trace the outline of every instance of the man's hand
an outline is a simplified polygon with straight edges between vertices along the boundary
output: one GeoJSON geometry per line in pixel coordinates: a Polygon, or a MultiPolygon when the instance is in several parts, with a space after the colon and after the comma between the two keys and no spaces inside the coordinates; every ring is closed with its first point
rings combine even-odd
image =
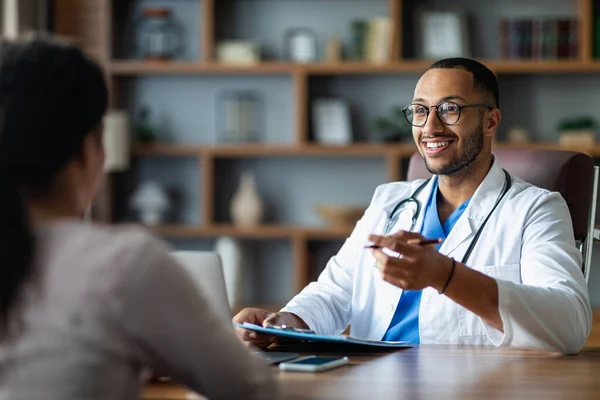
{"type": "Polygon", "coordinates": [[[379,247],[389,249],[400,254],[401,258],[388,255],[380,249],[373,249],[372,251],[382,275],[383,279],[392,284],[406,290],[420,290],[430,286],[439,291],[445,290],[444,294],[453,301],[479,316],[486,322],[500,331],[505,331],[498,307],[498,287],[495,279],[480,272],[470,268],[441,254],[431,245],[418,245],[418,241],[426,239],[420,235],[403,231],[393,235],[387,236],[370,235],[369,240],[379,247]],[[447,282],[451,283],[445,288],[447,282]]]}
{"type": "Polygon", "coordinates": [[[386,236],[370,235],[369,240],[379,247],[386,248],[400,254],[400,258],[388,255],[380,249],[373,249],[372,253],[376,260],[384,280],[405,290],[420,290],[430,286],[440,291],[447,281],[452,265],[452,260],[438,252],[433,245],[419,245],[418,241],[427,239],[416,233],[402,231],[393,235],[386,236]]]}
{"type": "MultiPolygon", "coordinates": [[[[279,326],[284,325],[296,328],[309,329],[308,325],[300,318],[294,314],[286,312],[272,313],[266,310],[253,308],[246,308],[239,312],[232,320],[233,323],[242,324],[246,322],[265,327],[273,326],[274,325],[279,326]]],[[[278,337],[271,335],[262,334],[246,329],[235,327],[236,333],[239,339],[243,341],[246,345],[252,345],[263,349],[274,343],[278,342],[278,337]]]]}

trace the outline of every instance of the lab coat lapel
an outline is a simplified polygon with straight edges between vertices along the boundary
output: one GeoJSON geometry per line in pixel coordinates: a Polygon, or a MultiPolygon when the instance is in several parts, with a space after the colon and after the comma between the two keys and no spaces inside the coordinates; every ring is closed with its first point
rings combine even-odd
{"type": "MultiPolygon", "coordinates": [[[[373,330],[373,336],[380,338],[384,335],[391,321],[403,291],[398,287],[387,282],[383,282],[383,285],[378,288],[382,291],[378,293],[382,296],[383,302],[382,314],[375,326],[373,330]]],[[[422,190],[414,197],[420,203],[420,211],[415,226],[412,231],[416,232],[420,232],[422,228],[426,206],[434,183],[437,177],[433,176],[422,190]]],[[[403,230],[409,230],[412,222],[412,213],[409,212],[403,213],[399,210],[399,219],[390,230],[387,234],[393,234],[403,230]]],[[[421,183],[413,188],[404,198],[405,199],[412,195],[421,183]]],[[[398,203],[394,204],[389,204],[390,210],[398,203]]],[[[385,252],[391,255],[391,250],[388,252],[386,248],[385,252]]]]}
{"type": "Polygon", "coordinates": [[[492,209],[504,186],[505,176],[503,171],[497,160],[494,160],[492,167],[474,194],[467,208],[457,222],[445,241],[440,248],[440,252],[453,257],[458,261],[461,261],[468,246],[465,246],[463,251],[459,254],[452,254],[457,248],[466,241],[473,240],[475,235],[492,209]]]}

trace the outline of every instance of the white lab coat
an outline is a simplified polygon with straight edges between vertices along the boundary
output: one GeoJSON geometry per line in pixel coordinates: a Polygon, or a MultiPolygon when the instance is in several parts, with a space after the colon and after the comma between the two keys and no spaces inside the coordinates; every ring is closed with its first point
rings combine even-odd
{"type": "MultiPolygon", "coordinates": [[[[568,354],[579,352],[591,331],[592,314],[588,291],[581,268],[582,256],[575,243],[571,218],[566,203],[560,194],[533,186],[513,175],[511,188],[491,216],[466,264],[496,279],[498,284],[499,306],[504,332],[499,331],[474,314],[432,288],[423,289],[419,312],[419,331],[421,344],[457,344],[507,346],[555,351],[568,354]]],[[[350,236],[336,255],[331,258],[316,282],[310,283],[281,310],[297,314],[315,331],[322,334],[341,334],[350,323],[352,336],[381,341],[391,321],[403,290],[382,280],[371,252],[363,248],[370,233],[383,234],[389,214],[397,203],[411,195],[424,180],[383,184],[376,189],[370,205],[350,236]]],[[[468,206],[438,251],[460,261],[478,229],[490,211],[503,189],[505,175],[498,161],[494,161],[493,166],[473,196],[468,206]]],[[[401,213],[401,217],[391,232],[410,228],[411,213],[401,213]]],[[[424,209],[433,186],[433,180],[416,196],[424,209]]],[[[425,212],[420,212],[414,231],[420,232],[425,212]]]]}

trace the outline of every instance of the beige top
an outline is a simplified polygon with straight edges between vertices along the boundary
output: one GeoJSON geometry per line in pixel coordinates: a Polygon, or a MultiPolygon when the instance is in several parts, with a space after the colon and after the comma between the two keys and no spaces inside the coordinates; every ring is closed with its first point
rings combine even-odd
{"type": "Polygon", "coordinates": [[[0,399],[55,400],[138,399],[143,383],[140,377],[145,368],[170,376],[211,399],[268,399],[276,397],[277,386],[268,368],[262,360],[248,352],[235,336],[231,325],[219,319],[209,308],[186,273],[168,253],[168,248],[145,232],[135,228],[111,228],[85,225],[78,221],[65,221],[50,224],[39,230],[35,266],[36,276],[27,287],[27,293],[15,316],[21,320],[22,330],[13,339],[0,341],[0,399]]]}

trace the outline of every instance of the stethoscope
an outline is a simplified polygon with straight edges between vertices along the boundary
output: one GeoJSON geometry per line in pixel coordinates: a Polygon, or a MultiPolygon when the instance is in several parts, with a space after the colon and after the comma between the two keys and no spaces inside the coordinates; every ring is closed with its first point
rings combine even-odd
{"type": "MultiPolygon", "coordinates": [[[[412,231],[415,227],[421,211],[421,203],[415,198],[427,185],[431,179],[431,177],[424,182],[407,198],[399,202],[392,210],[385,228],[384,235],[389,234],[392,228],[400,218],[400,215],[405,211],[401,210],[403,208],[407,211],[412,212],[412,219],[409,231],[412,231]],[[413,208],[408,206],[413,203],[413,208]],[[398,214],[397,218],[394,217],[398,214]]],[[[461,261],[464,264],[467,260],[472,252],[485,226],[495,209],[511,187],[512,181],[509,173],[504,168],[505,180],[503,189],[491,210],[477,231],[461,261]]]]}

